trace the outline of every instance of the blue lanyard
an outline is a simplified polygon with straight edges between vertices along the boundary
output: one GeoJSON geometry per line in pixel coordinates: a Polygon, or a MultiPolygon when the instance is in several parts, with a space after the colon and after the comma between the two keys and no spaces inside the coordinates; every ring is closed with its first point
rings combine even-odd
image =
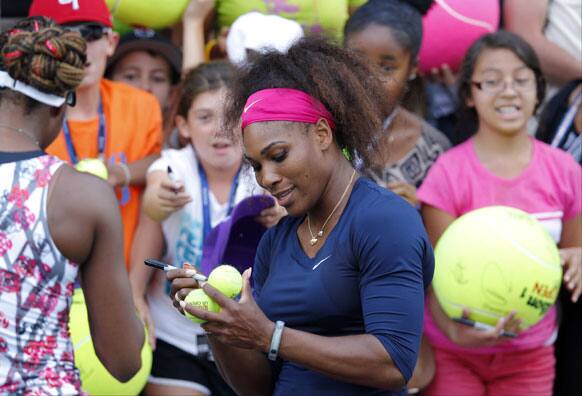
{"type": "MultiPolygon", "coordinates": [[[[207,235],[209,234],[212,227],[211,221],[210,208],[209,185],[204,169],[198,160],[198,168],[201,186],[201,192],[203,208],[203,237],[202,241],[204,241],[207,235]]],[[[228,203],[227,216],[230,215],[233,209],[236,192],[238,187],[240,170],[240,167],[234,178],[230,189],[230,193],[228,203]]]]}
{"type": "MultiPolygon", "coordinates": [[[[106,129],[105,118],[102,103],[100,99],[99,103],[98,112],[99,123],[97,143],[98,143],[98,157],[103,160],[105,148],[106,136],[106,129]]],[[[63,131],[70,160],[73,165],[77,164],[79,160],[73,143],[72,138],[67,120],[65,119],[63,122],[63,131]]]]}

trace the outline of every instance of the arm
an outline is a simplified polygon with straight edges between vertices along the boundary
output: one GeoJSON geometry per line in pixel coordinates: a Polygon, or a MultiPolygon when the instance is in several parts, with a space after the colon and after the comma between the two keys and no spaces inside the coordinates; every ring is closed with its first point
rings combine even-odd
{"type": "Polygon", "coordinates": [[[164,220],[174,212],[178,210],[191,201],[191,197],[186,193],[183,183],[179,181],[173,182],[169,177],[166,171],[159,170],[155,170],[148,173],[147,178],[147,186],[143,196],[143,212],[153,220],[160,222],[164,220]]]}
{"type": "Polygon", "coordinates": [[[205,21],[213,9],[215,0],[191,0],[186,10],[183,15],[183,50],[184,48],[182,70],[185,72],[205,61],[205,40],[204,36],[205,26],[205,21]]]}
{"type": "Polygon", "coordinates": [[[66,257],[75,262],[81,263],[80,271],[83,290],[86,298],[91,334],[97,356],[108,370],[120,381],[127,381],[141,368],[140,352],[144,341],[143,327],[135,313],[131,298],[130,286],[124,264],[122,226],[116,197],[110,187],[100,179],[86,174],[82,174],[67,166],[63,166],[52,181],[47,206],[50,231],[57,246],[66,257]],[[61,221],[64,217],[75,221],[61,221]]]}
{"type": "Polygon", "coordinates": [[[582,68],[579,60],[575,58],[556,44],[550,41],[545,37],[543,32],[548,8],[548,0],[507,0],[504,4],[505,29],[519,35],[527,41],[534,49],[540,59],[542,68],[549,81],[558,85],[563,85],[574,79],[582,77],[582,68]]]}
{"type": "MultiPolygon", "coordinates": [[[[346,382],[385,389],[399,390],[405,385],[404,378],[381,343],[375,336],[368,334],[338,337],[325,337],[285,327],[279,349],[279,355],[282,359],[294,362],[309,369],[346,382]]],[[[238,351],[246,361],[265,367],[269,367],[265,354],[269,349],[275,324],[266,317],[253,299],[249,282],[250,271],[245,271],[244,278],[243,294],[239,302],[231,301],[207,283],[203,287],[204,291],[223,307],[220,314],[199,310],[181,301],[181,308],[202,319],[209,320],[202,327],[211,334],[213,345],[219,346],[217,358],[225,375],[233,387],[243,395],[246,389],[258,389],[252,385],[263,387],[263,395],[268,390],[265,373],[258,374],[255,366],[252,374],[249,378],[228,352],[238,351]]]]}
{"type": "Polygon", "coordinates": [[[159,223],[152,220],[142,212],[138,224],[135,234],[130,256],[131,266],[129,277],[133,296],[133,300],[142,320],[145,324],[148,331],[149,344],[155,349],[155,329],[154,324],[149,312],[149,308],[145,296],[153,274],[156,270],[143,264],[146,258],[153,258],[158,259],[162,257],[164,246],[164,239],[161,227],[159,223]]]}
{"type": "MultiPolygon", "coordinates": [[[[251,271],[247,270],[243,275],[244,284],[242,296],[239,302],[230,300],[207,283],[203,286],[204,291],[223,308],[220,314],[199,310],[181,301],[179,306],[192,314],[209,321],[201,326],[210,333],[213,347],[218,346],[216,358],[225,377],[240,394],[270,394],[272,381],[268,381],[271,370],[259,372],[255,366],[240,365],[229,353],[234,352],[246,362],[257,364],[264,369],[270,366],[264,354],[269,351],[274,325],[263,313],[257,305],[252,295],[249,279],[251,271]],[[241,367],[252,367],[252,373],[247,373],[241,367]]],[[[291,329],[286,326],[282,336],[279,352],[280,357],[339,380],[362,385],[386,389],[401,389],[405,383],[401,373],[394,365],[386,350],[377,338],[369,334],[338,337],[325,337],[291,329]]],[[[180,297],[184,293],[180,289],[180,297]]]]}
{"type": "Polygon", "coordinates": [[[575,304],[582,293],[582,215],[579,214],[573,218],[564,222],[559,246],[562,264],[565,268],[563,280],[566,288],[572,293],[572,300],[575,304]]]}
{"type": "Polygon", "coordinates": [[[126,165],[129,172],[127,175],[123,165],[118,164],[108,165],[109,174],[108,181],[113,187],[122,187],[128,184],[131,186],[142,187],[146,185],[146,174],[149,167],[155,160],[159,158],[159,154],[153,154],[141,159],[126,165]],[[126,179],[129,174],[129,181],[126,179]]]}

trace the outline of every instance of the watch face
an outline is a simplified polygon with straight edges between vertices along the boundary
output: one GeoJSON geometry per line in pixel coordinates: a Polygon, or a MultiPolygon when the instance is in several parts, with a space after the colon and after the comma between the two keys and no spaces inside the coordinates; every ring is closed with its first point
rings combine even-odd
{"type": "Polygon", "coordinates": [[[0,1],[0,19],[9,18],[22,18],[27,17],[28,13],[32,0],[16,0],[18,1],[10,0],[0,1]]]}

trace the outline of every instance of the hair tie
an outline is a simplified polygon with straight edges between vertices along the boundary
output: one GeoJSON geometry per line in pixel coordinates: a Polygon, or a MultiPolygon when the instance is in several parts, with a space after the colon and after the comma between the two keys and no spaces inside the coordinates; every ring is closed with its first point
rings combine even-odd
{"type": "Polygon", "coordinates": [[[61,58],[58,48],[56,48],[49,38],[44,43],[45,45],[53,55],[59,59],[61,58]]]}
{"type": "Polygon", "coordinates": [[[3,55],[5,57],[3,58],[12,59],[17,58],[21,56],[22,56],[23,52],[19,50],[13,50],[15,51],[8,52],[3,55]]]}

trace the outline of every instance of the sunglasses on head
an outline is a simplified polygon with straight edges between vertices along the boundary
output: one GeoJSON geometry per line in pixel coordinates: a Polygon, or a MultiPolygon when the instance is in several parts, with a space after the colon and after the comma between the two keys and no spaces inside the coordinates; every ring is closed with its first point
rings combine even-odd
{"type": "Polygon", "coordinates": [[[95,41],[101,39],[105,35],[111,32],[113,29],[97,24],[84,24],[80,25],[71,25],[66,27],[68,30],[77,32],[88,42],[95,41]]]}

